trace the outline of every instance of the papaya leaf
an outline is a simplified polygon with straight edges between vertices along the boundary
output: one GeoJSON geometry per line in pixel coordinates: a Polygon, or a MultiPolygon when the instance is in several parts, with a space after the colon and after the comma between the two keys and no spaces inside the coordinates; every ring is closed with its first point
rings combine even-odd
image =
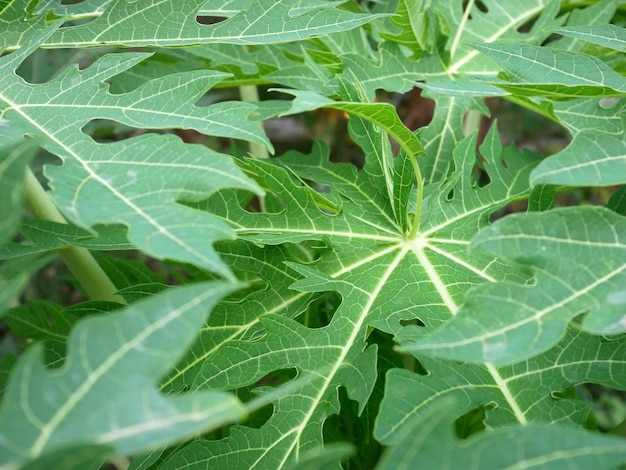
{"type": "MultiPolygon", "coordinates": [[[[344,2],[309,1],[304,5],[298,0],[278,0],[269,4],[261,0],[252,0],[245,8],[224,21],[210,25],[200,24],[196,19],[207,0],[194,0],[181,3],[161,2],[150,0],[112,0],[103,8],[99,7],[91,12],[82,11],[81,16],[96,16],[86,24],[72,25],[57,30],[42,46],[49,48],[85,47],[109,44],[133,47],[158,46],[181,46],[193,44],[224,43],[244,45],[289,42],[341,30],[356,28],[382,15],[360,14],[338,9],[336,5],[344,2]]],[[[41,15],[22,26],[14,20],[21,19],[29,0],[18,0],[11,2],[13,6],[5,12],[6,20],[13,28],[0,45],[4,49],[15,49],[23,46],[23,32],[42,26],[41,15]]]]}
{"type": "Polygon", "coordinates": [[[62,159],[63,166],[47,166],[45,172],[53,189],[51,195],[66,216],[79,226],[88,229],[95,224],[120,223],[127,226],[129,240],[147,253],[159,258],[168,258],[195,263],[224,276],[232,277],[228,269],[215,254],[210,244],[215,240],[234,236],[229,227],[210,215],[187,209],[177,203],[181,199],[198,200],[224,187],[256,188],[252,182],[244,177],[229,157],[198,145],[185,145],[175,136],[148,134],[108,144],[97,143],[81,129],[93,119],[111,119],[128,125],[155,128],[185,127],[216,135],[247,138],[260,143],[267,143],[267,139],[256,125],[246,118],[255,106],[245,103],[218,103],[205,108],[193,104],[206,90],[226,76],[220,72],[200,71],[153,80],[128,93],[115,95],[108,92],[102,82],[148,57],[143,53],[122,53],[103,56],[85,70],[70,68],[47,84],[28,84],[12,72],[28,54],[55,31],[51,27],[44,36],[36,37],[25,47],[0,59],[1,78],[0,111],[16,132],[28,133],[44,140],[43,147],[62,159]]]}
{"type": "Polygon", "coordinates": [[[216,282],[168,290],[165,294],[131,306],[116,314],[92,317],[80,322],[70,335],[67,359],[61,368],[48,371],[41,362],[41,345],[32,346],[20,358],[11,377],[0,411],[0,456],[5,468],[14,468],[75,446],[103,446],[113,449],[117,455],[132,454],[239,419],[246,413],[245,408],[238,400],[228,394],[216,392],[200,392],[168,398],[158,393],[155,382],[171,368],[195,336],[209,309],[222,297],[233,291],[238,285],[216,282]],[[34,382],[41,386],[36,388],[29,386],[34,382]]]}
{"type": "MultiPolygon", "coordinates": [[[[276,212],[248,212],[224,197],[225,193],[218,194],[205,204],[235,226],[240,242],[271,245],[309,240],[322,247],[312,261],[287,264],[298,280],[280,298],[270,291],[255,293],[241,300],[241,310],[262,315],[252,322],[238,320],[239,314],[224,319],[233,326],[208,327],[204,333],[206,345],[213,336],[220,345],[192,352],[187,360],[195,364],[197,356],[205,358],[192,388],[221,390],[244,388],[277,371],[294,368],[300,374],[311,372],[315,378],[291,397],[279,399],[269,420],[259,429],[235,426],[227,440],[216,442],[198,440],[170,457],[164,468],[175,468],[185,462],[198,466],[222,466],[234,461],[243,468],[256,465],[277,467],[294,462],[298,455],[323,445],[320,426],[328,416],[339,411],[337,387],[346,387],[348,396],[363,410],[374,388],[377,368],[376,347],[365,342],[370,325],[391,333],[399,333],[402,321],[419,319],[429,330],[450,318],[469,285],[502,278],[523,279],[520,274],[491,257],[466,255],[466,247],[478,227],[485,223],[487,215],[529,187],[515,175],[527,174],[535,163],[533,156],[497,146],[495,130],[483,148],[489,170],[494,177],[491,187],[473,188],[472,175],[475,135],[465,140],[455,151],[460,176],[428,195],[417,239],[408,239],[395,218],[389,195],[377,184],[385,176],[356,171],[351,165],[328,163],[327,151],[318,144],[310,155],[291,153],[269,162],[246,160],[241,165],[263,188],[274,189],[267,197],[279,201],[276,212]],[[308,296],[338,293],[341,300],[331,311],[331,318],[315,329],[292,319],[296,311],[289,304],[297,302],[301,309],[308,296]],[[338,212],[321,211],[306,180],[333,188],[325,197],[340,204],[338,212]]],[[[357,142],[365,142],[371,135],[354,133],[357,142]]],[[[379,111],[372,107],[374,118],[379,111]]],[[[259,264],[259,275],[265,276],[259,264]]]]}
{"type": "Polygon", "coordinates": [[[526,265],[534,272],[534,284],[525,286],[508,283],[497,283],[482,286],[473,290],[454,319],[426,339],[402,347],[406,351],[420,351],[438,356],[476,362],[507,364],[532,357],[552,347],[564,336],[569,322],[578,315],[587,314],[580,325],[584,330],[598,334],[614,335],[625,332],[624,307],[626,300],[623,287],[625,283],[626,223],[623,217],[605,208],[588,206],[509,216],[485,230],[472,241],[472,247],[495,255],[506,256],[526,265]]]}
{"type": "Polygon", "coordinates": [[[378,467],[382,470],[407,470],[420,465],[430,468],[459,468],[478,469],[485,468],[496,469],[519,468],[548,470],[562,465],[577,469],[583,469],[589,466],[609,470],[622,463],[626,452],[623,439],[611,436],[593,434],[581,429],[575,429],[554,425],[550,426],[538,424],[521,425],[486,431],[462,441],[454,435],[452,414],[444,408],[440,408],[437,413],[432,413],[427,421],[416,423],[411,433],[405,433],[401,442],[384,455],[378,467]],[[515,452],[511,451],[513,445],[515,452]]]}

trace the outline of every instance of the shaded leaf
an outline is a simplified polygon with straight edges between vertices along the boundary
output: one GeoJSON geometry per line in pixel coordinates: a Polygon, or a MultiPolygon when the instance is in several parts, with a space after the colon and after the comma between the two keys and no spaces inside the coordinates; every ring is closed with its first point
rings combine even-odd
{"type": "MultiPolygon", "coordinates": [[[[592,404],[579,398],[566,395],[566,391],[577,385],[591,383],[622,390],[626,389],[624,370],[626,365],[622,358],[626,347],[625,336],[611,339],[604,338],[572,329],[557,345],[541,355],[507,366],[485,365],[438,359],[417,353],[419,363],[428,375],[420,375],[407,370],[395,369],[388,373],[385,397],[376,424],[375,437],[385,444],[397,444],[402,435],[409,431],[412,421],[425,421],[429,414],[448,403],[449,410],[456,416],[462,416],[474,410],[484,409],[484,425],[493,429],[512,424],[540,423],[582,426],[588,422],[592,404]]],[[[398,341],[410,340],[409,332],[401,332],[398,341]]]]}
{"type": "MultiPolygon", "coordinates": [[[[4,132],[0,131],[0,199],[2,203],[0,207],[0,246],[9,241],[15,234],[21,222],[22,214],[22,201],[27,168],[36,147],[37,143],[31,140],[24,140],[20,142],[8,143],[4,132]]],[[[2,119],[0,119],[0,126],[4,125],[2,119]]]]}
{"type": "Polygon", "coordinates": [[[207,312],[217,300],[238,286],[230,284],[214,283],[173,289],[158,297],[129,307],[117,314],[89,318],[78,325],[71,334],[67,361],[61,368],[53,371],[46,369],[41,362],[41,346],[34,345],[21,357],[12,375],[0,409],[0,424],[2,431],[0,454],[5,465],[18,466],[75,446],[107,446],[122,455],[135,453],[179,439],[241,417],[246,411],[237,400],[226,394],[214,392],[197,393],[167,398],[157,393],[154,382],[173,366],[195,335],[207,312]],[[38,383],[38,388],[30,387],[29,383],[38,383]]]}
{"type": "Polygon", "coordinates": [[[626,454],[625,440],[619,438],[591,433],[581,429],[533,424],[486,431],[464,441],[459,440],[453,433],[453,419],[450,413],[439,408],[438,413],[432,413],[426,422],[417,423],[412,432],[404,434],[403,439],[384,456],[377,468],[398,470],[411,469],[419,465],[429,468],[507,469],[511,468],[542,469],[548,470],[562,466],[574,469],[596,468],[609,470],[622,463],[626,454]]]}
{"type": "Polygon", "coordinates": [[[572,208],[558,209],[542,213],[517,214],[501,220],[479,234],[472,242],[473,248],[486,251],[497,256],[506,256],[526,265],[534,272],[534,284],[525,286],[508,283],[498,283],[481,286],[473,291],[454,319],[425,339],[402,347],[406,351],[420,351],[437,356],[475,362],[496,363],[510,363],[534,356],[554,346],[564,336],[568,323],[576,316],[587,312],[581,326],[586,330],[598,334],[617,334],[626,331],[624,312],[626,297],[625,284],[626,224],[624,218],[605,208],[588,206],[572,208]]]}
{"type": "Polygon", "coordinates": [[[506,71],[509,81],[494,81],[493,84],[521,96],[543,96],[555,99],[586,96],[624,96],[626,92],[626,79],[595,57],[583,54],[524,44],[475,44],[475,48],[498,64],[506,71]]]}
{"type": "MultiPolygon", "coordinates": [[[[337,4],[342,2],[308,1],[305,6],[298,0],[278,0],[270,4],[261,0],[252,0],[245,8],[224,21],[214,25],[202,25],[195,20],[206,0],[193,0],[178,4],[148,0],[113,0],[103,9],[86,8],[99,16],[85,24],[61,28],[47,40],[44,47],[56,48],[96,46],[106,44],[123,45],[131,47],[156,46],[179,46],[204,43],[259,44],[295,41],[340,30],[355,28],[381,16],[379,15],[358,14],[336,8],[337,4]]],[[[7,38],[3,47],[12,49],[22,46],[21,34],[14,34],[15,38],[7,38]]],[[[20,19],[28,0],[18,0],[17,12],[8,17],[7,21],[20,19]]]]}
{"type": "Polygon", "coordinates": [[[41,85],[29,85],[11,71],[44,40],[43,36],[30,42],[28,46],[1,59],[0,68],[6,72],[0,77],[0,108],[15,132],[30,133],[45,139],[45,148],[63,159],[64,166],[47,166],[45,172],[53,189],[51,194],[66,216],[84,229],[100,223],[121,223],[129,227],[128,238],[139,248],[158,258],[171,258],[193,263],[225,276],[232,277],[228,269],[215,254],[211,246],[216,239],[233,237],[231,228],[212,216],[187,209],[176,203],[182,199],[196,200],[208,197],[212,192],[226,187],[255,188],[254,184],[243,176],[229,157],[198,145],[186,145],[172,135],[145,135],[109,144],[97,144],[80,130],[94,118],[112,119],[129,125],[161,128],[168,127],[187,127],[233,137],[249,135],[259,142],[265,142],[266,138],[255,124],[246,119],[254,105],[244,103],[235,104],[221,103],[204,108],[194,106],[192,102],[225,76],[211,71],[200,71],[153,80],[126,94],[112,95],[101,82],[141,61],[147,55],[139,53],[106,54],[85,70],[69,69],[52,81],[41,85]]]}

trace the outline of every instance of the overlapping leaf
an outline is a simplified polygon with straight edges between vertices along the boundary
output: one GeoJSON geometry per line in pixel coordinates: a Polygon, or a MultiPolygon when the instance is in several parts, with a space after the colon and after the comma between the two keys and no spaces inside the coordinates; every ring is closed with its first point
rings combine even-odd
{"type": "Polygon", "coordinates": [[[12,72],[23,59],[44,40],[44,36],[33,39],[29,46],[3,58],[0,67],[2,71],[0,101],[4,118],[16,133],[35,135],[45,140],[44,146],[63,160],[63,166],[49,166],[45,171],[53,188],[52,195],[67,217],[85,229],[99,223],[121,223],[128,226],[130,241],[156,258],[172,258],[190,262],[230,277],[229,270],[214,253],[210,243],[216,239],[233,237],[231,229],[213,217],[184,207],[176,203],[180,199],[196,200],[204,198],[220,188],[233,187],[252,189],[256,186],[244,177],[229,157],[200,146],[186,145],[173,136],[145,135],[109,144],[97,144],[80,129],[95,118],[107,118],[133,126],[152,128],[187,127],[211,134],[266,142],[266,138],[255,124],[247,120],[247,115],[255,107],[244,103],[219,103],[205,108],[192,105],[208,88],[222,79],[224,74],[208,71],[199,71],[181,75],[172,75],[151,81],[127,94],[111,95],[103,81],[141,61],[147,55],[134,53],[105,55],[85,70],[69,69],[49,83],[34,85],[26,83],[12,72]]]}
{"type": "MultiPolygon", "coordinates": [[[[366,343],[368,327],[372,325],[389,332],[399,332],[402,321],[418,318],[430,328],[447,320],[469,286],[493,279],[519,275],[490,257],[467,255],[466,248],[471,237],[494,209],[528,190],[520,174],[528,174],[534,163],[534,157],[496,147],[493,133],[489,144],[483,147],[495,183],[482,189],[474,188],[472,178],[474,138],[467,139],[457,152],[457,165],[462,169],[458,177],[430,194],[421,233],[416,240],[407,240],[396,220],[381,168],[370,164],[366,174],[344,164],[330,164],[319,146],[309,155],[289,154],[272,163],[247,161],[244,168],[262,187],[275,190],[266,198],[278,200],[275,211],[252,213],[217,194],[207,205],[235,225],[239,238],[257,243],[276,244],[285,241],[319,240],[323,249],[314,263],[288,265],[304,277],[292,286],[293,292],[279,304],[286,308],[293,300],[302,301],[315,292],[338,292],[342,301],[327,325],[314,329],[279,314],[283,310],[275,308],[254,321],[254,335],[241,328],[242,323],[234,319],[231,327],[207,328],[204,337],[223,338],[219,348],[194,352],[193,357],[207,357],[194,384],[195,388],[233,389],[251,385],[274,371],[295,368],[300,374],[309,372],[317,375],[305,388],[276,402],[272,417],[259,429],[237,427],[231,430],[231,438],[218,443],[198,441],[169,459],[165,468],[175,468],[183,462],[199,467],[209,465],[267,466],[280,467],[302,453],[322,445],[321,426],[327,417],[339,411],[337,387],[345,386],[349,396],[363,409],[372,391],[376,376],[376,348],[366,343]],[[301,181],[312,181],[332,188],[324,198],[339,205],[338,213],[322,211],[315,201],[312,190],[301,181]],[[228,339],[221,329],[231,332],[228,339]]],[[[277,305],[269,292],[241,300],[241,311],[266,312],[264,297],[270,306],[277,305]]],[[[371,140],[375,134],[354,132],[353,137],[367,149],[379,146],[381,141],[371,140]]],[[[367,124],[354,117],[356,129],[367,124]]],[[[293,311],[285,310],[286,315],[293,317],[293,311]]]]}
{"type": "Polygon", "coordinates": [[[8,133],[0,132],[0,200],[4,201],[0,208],[0,245],[4,244],[13,237],[21,221],[21,202],[23,195],[26,173],[28,165],[36,147],[36,142],[25,140],[11,142],[8,133]]]}
{"type": "Polygon", "coordinates": [[[559,426],[549,426],[538,424],[530,424],[526,426],[514,426],[496,430],[490,430],[461,442],[454,434],[454,423],[455,415],[442,406],[435,412],[431,412],[426,422],[416,422],[414,429],[403,434],[401,441],[384,455],[377,467],[383,470],[407,470],[422,466],[429,468],[505,469],[516,468],[542,469],[547,470],[562,467],[582,469],[592,466],[599,469],[612,469],[622,464],[626,453],[623,440],[617,437],[594,434],[578,429],[559,426]]]}
{"type": "Polygon", "coordinates": [[[70,224],[63,224],[47,221],[33,221],[22,224],[19,234],[27,240],[21,243],[15,242],[6,243],[0,249],[0,260],[11,259],[33,254],[48,252],[71,245],[84,247],[93,250],[131,250],[135,247],[127,241],[125,228],[119,226],[95,227],[95,233],[80,228],[70,224]]]}
{"type": "Polygon", "coordinates": [[[522,42],[526,44],[540,44],[548,35],[544,28],[560,26],[563,19],[555,18],[559,8],[559,0],[536,0],[521,2],[513,0],[502,1],[492,0],[482,0],[482,9],[472,1],[466,4],[473,7],[470,12],[463,11],[463,4],[450,0],[443,2],[436,2],[433,6],[446,22],[449,39],[446,46],[449,56],[444,62],[445,72],[437,70],[435,60],[429,74],[444,77],[449,74],[469,74],[494,75],[500,71],[499,65],[487,61],[471,48],[469,44],[503,42],[522,42]],[[521,33],[520,28],[532,21],[532,26],[529,31],[521,33]]]}
{"type": "Polygon", "coordinates": [[[626,30],[619,26],[608,24],[601,25],[571,26],[553,29],[553,32],[566,36],[582,40],[623,52],[626,52],[626,30]]]}
{"type": "Polygon", "coordinates": [[[510,81],[496,81],[496,85],[519,96],[541,96],[556,99],[578,97],[611,96],[624,96],[626,92],[626,79],[594,56],[523,44],[475,44],[475,48],[501,66],[506,72],[510,81]]]}
{"type": "Polygon", "coordinates": [[[13,373],[0,409],[0,459],[3,469],[13,469],[25,464],[82,446],[88,451],[90,446],[108,449],[108,456],[132,454],[214,427],[239,418],[246,412],[244,406],[232,396],[217,392],[202,392],[168,398],[158,393],[154,383],[172,367],[196,334],[208,311],[219,299],[238,286],[232,284],[213,283],[173,289],[158,297],[132,306],[117,314],[91,318],[80,323],[71,334],[67,360],[60,369],[47,370],[42,363],[40,345],[31,347],[20,359],[13,373]]]}
{"type": "MultiPolygon", "coordinates": [[[[572,387],[584,383],[595,383],[618,389],[626,389],[624,377],[626,342],[624,336],[612,339],[604,338],[573,329],[558,344],[547,352],[530,359],[507,366],[482,365],[437,359],[416,353],[428,375],[419,375],[405,370],[395,369],[388,374],[386,393],[378,419],[375,434],[385,444],[397,444],[413,423],[425,421],[429,414],[448,403],[454,403],[448,410],[457,417],[484,407],[486,425],[494,429],[515,424],[540,423],[581,426],[585,424],[591,410],[590,404],[567,393],[572,387]]],[[[409,332],[402,332],[406,337],[410,337],[409,332]]]]}
{"type": "MultiPolygon", "coordinates": [[[[259,0],[253,0],[241,11],[224,21],[214,25],[201,25],[196,19],[207,0],[197,0],[174,3],[169,1],[141,0],[112,0],[98,16],[85,24],[65,27],[57,30],[42,46],[52,48],[98,46],[105,44],[123,45],[131,47],[154,46],[178,46],[213,43],[246,44],[263,44],[295,41],[360,26],[380,16],[354,13],[336,8],[337,2],[328,2],[320,0],[310,1],[304,4],[298,0],[279,0],[269,3],[259,0]]],[[[26,6],[31,3],[26,0],[12,0],[11,9],[4,13],[13,30],[0,45],[3,49],[15,49],[23,46],[23,35],[25,31],[42,25],[41,18],[22,26],[17,20],[21,20],[26,6]]],[[[100,13],[98,8],[93,14],[100,13]]]]}
{"type": "Polygon", "coordinates": [[[623,217],[607,209],[595,207],[581,207],[510,216],[485,230],[473,241],[474,248],[483,250],[497,256],[506,256],[529,265],[534,272],[535,284],[526,287],[509,283],[496,283],[476,289],[453,320],[423,341],[405,347],[406,350],[427,352],[442,357],[492,363],[512,363],[538,354],[555,345],[565,333],[569,321],[578,315],[587,314],[582,323],[582,328],[597,334],[616,334],[626,331],[624,312],[626,297],[623,287],[626,282],[626,222],[623,217]]]}
{"type": "Polygon", "coordinates": [[[584,185],[595,186],[605,186],[626,183],[626,175],[623,169],[626,164],[626,128],[623,123],[626,116],[626,98],[621,98],[614,102],[606,103],[598,99],[588,100],[575,100],[568,102],[555,104],[554,109],[556,115],[572,133],[573,139],[564,150],[550,157],[540,164],[533,173],[531,181],[535,184],[545,183],[578,186],[584,185]]]}

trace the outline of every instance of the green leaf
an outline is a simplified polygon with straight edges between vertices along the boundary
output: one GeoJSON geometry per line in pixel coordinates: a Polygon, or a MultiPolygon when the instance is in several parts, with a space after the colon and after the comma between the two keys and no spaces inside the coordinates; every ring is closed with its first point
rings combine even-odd
{"type": "Polygon", "coordinates": [[[0,409],[1,442],[0,455],[7,468],[13,468],[71,447],[97,445],[112,448],[119,455],[132,454],[210,429],[239,418],[245,413],[244,407],[232,396],[217,392],[201,392],[167,398],[157,393],[155,382],[172,367],[194,337],[208,310],[222,297],[239,286],[223,283],[210,283],[172,289],[162,295],[127,308],[119,313],[90,318],[79,323],[71,334],[67,361],[59,370],[48,370],[41,364],[41,346],[34,345],[18,360],[0,409]]]}
{"type": "Polygon", "coordinates": [[[0,264],[0,318],[18,297],[22,291],[28,284],[31,276],[51,261],[55,257],[51,256],[31,255],[0,264]]]}
{"type": "Polygon", "coordinates": [[[434,7],[445,20],[448,28],[447,34],[449,37],[445,49],[449,57],[439,58],[440,64],[437,68],[436,61],[425,62],[432,67],[431,76],[447,77],[451,75],[494,75],[501,70],[500,65],[487,60],[469,45],[478,43],[511,42],[523,42],[527,44],[541,44],[550,34],[544,29],[561,26],[563,19],[555,18],[558,13],[560,1],[556,0],[533,0],[521,2],[514,0],[481,0],[482,9],[474,2],[467,2],[467,8],[472,7],[469,12],[463,10],[463,4],[450,0],[435,3],[434,7]],[[520,32],[520,28],[532,21],[532,26],[528,31],[520,32]]]}
{"type": "MultiPolygon", "coordinates": [[[[205,203],[237,227],[239,243],[274,244],[315,240],[320,248],[314,260],[287,264],[300,279],[277,297],[271,290],[255,292],[227,312],[222,323],[206,329],[201,345],[185,361],[197,369],[199,357],[203,366],[192,387],[197,388],[228,389],[248,387],[274,371],[296,368],[302,374],[309,372],[316,378],[292,396],[278,399],[271,417],[259,430],[240,426],[233,428],[229,438],[221,442],[197,441],[174,455],[165,468],[176,468],[183,464],[201,467],[207,465],[224,466],[234,459],[244,468],[256,465],[275,467],[294,462],[298,454],[323,445],[320,426],[329,415],[339,412],[338,387],[345,386],[348,396],[363,410],[374,388],[377,367],[375,344],[368,347],[365,339],[370,325],[395,334],[402,329],[401,321],[419,319],[431,328],[447,320],[460,303],[468,285],[517,274],[491,257],[467,255],[466,248],[471,237],[494,209],[529,189],[521,176],[534,166],[534,157],[496,146],[497,133],[493,132],[483,149],[494,183],[482,189],[474,188],[472,178],[475,136],[465,140],[455,154],[459,175],[429,194],[423,210],[421,232],[414,240],[408,239],[394,218],[389,193],[378,185],[383,175],[358,172],[350,165],[329,163],[325,150],[318,145],[309,156],[292,153],[268,162],[245,160],[242,165],[261,187],[274,189],[266,198],[279,200],[276,211],[252,213],[220,194],[205,203]],[[307,316],[291,319],[296,311],[290,305],[300,305],[312,296],[331,292],[339,293],[341,300],[328,324],[316,327],[300,324],[307,316]],[[328,198],[341,203],[338,213],[321,211],[304,180],[331,187],[328,198]]],[[[360,143],[372,136],[356,133],[352,136],[360,143]]],[[[256,268],[262,278],[266,275],[261,265],[256,268]]],[[[176,368],[181,371],[189,366],[181,365],[176,368]]]]}
{"type": "Polygon", "coordinates": [[[551,157],[541,164],[533,173],[531,180],[532,184],[550,184],[580,186],[606,186],[626,183],[626,174],[623,170],[626,165],[626,144],[624,140],[626,133],[619,137],[595,132],[581,132],[574,139],[568,148],[551,157]]]}
{"type": "Polygon", "coordinates": [[[475,362],[506,364],[532,357],[550,348],[562,338],[570,321],[576,316],[587,313],[582,322],[582,328],[595,334],[617,334],[626,331],[624,318],[626,266],[623,262],[626,251],[626,224],[624,218],[605,208],[588,206],[553,210],[542,213],[517,214],[506,218],[481,232],[472,242],[473,248],[486,251],[496,256],[505,256],[529,267],[534,273],[534,283],[526,286],[509,283],[486,284],[472,291],[454,319],[422,341],[402,346],[405,351],[422,352],[442,357],[475,362]]]}
{"type": "Polygon", "coordinates": [[[105,55],[85,70],[69,69],[51,82],[39,85],[27,84],[11,71],[46,37],[39,37],[26,47],[1,59],[0,69],[5,71],[0,80],[0,107],[7,122],[18,132],[29,133],[45,139],[44,147],[61,158],[64,166],[47,166],[45,172],[53,189],[52,196],[66,216],[76,224],[87,229],[96,224],[121,223],[128,227],[128,237],[134,245],[157,258],[171,258],[192,263],[228,277],[231,273],[215,254],[211,246],[213,241],[234,236],[229,227],[211,215],[184,208],[178,201],[203,199],[221,188],[232,187],[259,190],[254,184],[243,176],[229,157],[198,145],[186,145],[172,135],[144,135],[104,145],[96,143],[81,130],[90,121],[97,118],[111,119],[129,125],[155,128],[186,127],[217,135],[246,138],[265,143],[266,138],[256,124],[248,121],[247,116],[254,106],[246,103],[220,103],[204,108],[192,105],[210,86],[226,76],[220,72],[200,71],[153,80],[126,94],[111,95],[101,82],[145,59],[146,54],[128,53],[105,55]]]}
{"type": "MultiPolygon", "coordinates": [[[[593,3],[588,6],[574,9],[569,15],[567,19],[567,26],[562,28],[547,28],[547,31],[557,32],[561,30],[577,29],[577,27],[589,28],[590,26],[595,29],[595,27],[608,23],[612,20],[619,5],[613,0],[601,0],[593,3]]],[[[579,52],[587,45],[582,38],[576,38],[572,36],[567,37],[567,33],[565,33],[565,37],[548,43],[548,47],[554,47],[560,49],[579,52]]]]}
{"type": "MultiPolygon", "coordinates": [[[[472,98],[440,95],[437,92],[435,112],[429,125],[419,131],[419,138],[423,142],[425,154],[420,160],[420,167],[425,181],[430,184],[436,184],[445,179],[454,166],[454,151],[465,137],[462,123],[467,112],[471,109],[480,108],[478,101],[472,98]]],[[[430,91],[424,97],[433,97],[430,91]]]]}
{"type": "Polygon", "coordinates": [[[395,14],[390,20],[393,25],[399,27],[401,31],[399,34],[394,34],[382,33],[381,36],[409,48],[416,57],[424,50],[432,51],[433,45],[433,30],[430,23],[436,21],[436,16],[432,14],[432,8],[431,1],[422,2],[418,2],[414,0],[401,0],[398,4],[395,14]]]}
{"type": "Polygon", "coordinates": [[[553,208],[555,203],[556,187],[551,185],[539,185],[534,187],[529,198],[528,207],[528,212],[537,211],[545,211],[553,208]]]}
{"type": "Polygon", "coordinates": [[[626,453],[625,441],[620,438],[590,433],[581,429],[533,424],[486,431],[465,441],[461,441],[453,434],[453,415],[444,408],[440,408],[436,413],[432,412],[427,421],[416,423],[411,432],[403,434],[403,439],[384,456],[378,466],[382,470],[406,470],[422,466],[426,468],[508,469],[512,468],[541,469],[547,470],[564,467],[581,470],[586,468],[611,469],[623,463],[626,453]]]}
{"type": "MultiPolygon", "coordinates": [[[[8,143],[0,147],[0,198],[3,202],[0,206],[0,246],[4,244],[14,236],[21,222],[21,211],[26,172],[37,143],[31,140],[23,140],[19,142],[8,143]]],[[[5,135],[5,131],[0,131],[0,142],[3,144],[9,140],[9,136],[5,135]]],[[[0,118],[0,127],[3,122],[0,118]]]]}
{"type": "Polygon", "coordinates": [[[562,35],[583,40],[595,44],[622,52],[626,52],[626,29],[612,24],[606,24],[602,25],[578,26],[571,26],[552,29],[551,31],[562,35]]]}
{"type": "MultiPolygon", "coordinates": [[[[217,24],[203,25],[195,20],[206,0],[193,0],[178,4],[148,0],[115,0],[109,2],[105,9],[95,18],[85,24],[58,29],[43,45],[48,48],[89,47],[104,45],[122,45],[130,47],[163,46],[181,46],[195,44],[222,43],[245,45],[289,42],[338,31],[355,28],[384,15],[358,14],[336,8],[340,4],[345,2],[308,1],[305,6],[298,0],[278,0],[269,4],[261,0],[252,0],[245,8],[226,20],[217,24]]],[[[23,46],[22,39],[24,32],[17,30],[0,44],[0,49],[15,49],[23,46]]],[[[17,0],[16,11],[12,11],[6,22],[20,20],[28,0],[17,0]]]]}
{"type": "MultiPolygon", "coordinates": [[[[625,135],[626,129],[623,122],[623,118],[626,114],[626,99],[622,98],[609,98],[607,99],[578,99],[561,102],[557,102],[553,104],[554,113],[562,124],[566,127],[573,136],[583,133],[609,134],[615,136],[625,135]]],[[[581,153],[585,152],[585,148],[581,148],[581,153]]],[[[570,142],[570,147],[574,144],[570,142]]]]}
{"type": "Polygon", "coordinates": [[[65,342],[73,325],[77,320],[77,316],[64,313],[62,307],[52,302],[39,300],[35,300],[26,305],[18,306],[11,309],[5,315],[4,320],[7,324],[13,333],[21,337],[39,341],[51,340],[65,342]]]}
{"type": "MultiPolygon", "coordinates": [[[[463,416],[476,410],[484,410],[484,425],[494,429],[515,424],[539,423],[581,426],[588,422],[591,404],[577,397],[568,396],[567,392],[571,387],[587,383],[619,389],[625,389],[624,361],[620,360],[626,348],[625,337],[610,339],[592,335],[573,328],[566,335],[557,345],[541,355],[506,366],[483,365],[433,358],[420,353],[415,353],[424,372],[417,374],[403,369],[394,369],[388,373],[385,395],[376,424],[375,437],[385,444],[398,444],[403,434],[409,432],[413,422],[424,422],[430,413],[447,404],[454,416],[463,416]]],[[[409,331],[403,331],[397,339],[402,342],[404,338],[410,341],[411,335],[409,331]]]]}
{"type": "Polygon", "coordinates": [[[623,216],[626,216],[626,186],[622,186],[615,191],[611,196],[609,200],[605,206],[610,209],[623,216]]]}
{"type": "Polygon", "coordinates": [[[505,70],[510,81],[497,81],[491,82],[507,91],[523,96],[544,96],[556,99],[585,96],[624,96],[626,92],[626,79],[595,57],[587,55],[523,44],[477,44],[472,46],[501,66],[505,70]]]}
{"type": "Polygon", "coordinates": [[[408,154],[415,158],[423,153],[423,149],[417,137],[407,129],[399,118],[393,106],[387,103],[347,102],[337,102],[313,92],[294,90],[280,90],[295,96],[288,111],[282,113],[281,115],[296,114],[324,107],[342,110],[353,115],[362,117],[375,124],[392,136],[408,154]]]}
{"type": "Polygon", "coordinates": [[[131,250],[135,247],[127,241],[125,226],[94,226],[92,231],[85,230],[73,225],[41,220],[36,220],[22,224],[19,231],[20,235],[26,240],[20,243],[16,242],[7,243],[0,248],[0,259],[11,259],[23,256],[51,251],[68,246],[79,246],[94,250],[131,250]]]}

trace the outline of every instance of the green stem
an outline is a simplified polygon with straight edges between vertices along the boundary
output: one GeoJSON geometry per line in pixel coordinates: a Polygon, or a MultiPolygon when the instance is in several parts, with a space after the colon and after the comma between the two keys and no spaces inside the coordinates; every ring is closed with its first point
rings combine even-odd
{"type": "MultiPolygon", "coordinates": [[[[254,103],[259,101],[258,88],[254,85],[247,85],[239,87],[241,100],[245,102],[250,102],[254,103]]],[[[250,154],[257,159],[269,159],[269,154],[268,150],[265,145],[259,143],[253,142],[248,142],[250,154]]],[[[259,121],[258,126],[262,128],[262,123],[259,121]]]]}
{"type": "Polygon", "coordinates": [[[470,134],[476,130],[480,129],[482,118],[482,114],[478,111],[473,109],[469,109],[465,115],[465,118],[463,126],[463,131],[466,136],[470,134]]]}
{"type": "Polygon", "coordinates": [[[415,173],[416,177],[417,190],[416,205],[416,209],[414,218],[410,233],[410,239],[414,239],[416,238],[420,222],[423,199],[424,180],[421,174],[419,166],[417,162],[417,156],[409,153],[409,157],[415,173]]]}
{"type": "MultiPolygon", "coordinates": [[[[245,102],[253,102],[251,103],[259,102],[258,88],[254,85],[245,85],[239,87],[241,100],[245,102]]],[[[267,148],[262,144],[254,142],[248,142],[249,152],[253,158],[261,160],[269,159],[270,156],[267,148]]],[[[258,200],[261,212],[265,212],[265,196],[259,196],[258,200]]],[[[260,122],[258,124],[262,129],[262,123],[260,122]]]]}
{"type": "MultiPolygon", "coordinates": [[[[118,290],[88,250],[81,247],[69,246],[58,250],[59,255],[64,262],[93,300],[101,300],[127,304],[122,296],[113,294],[118,290]]],[[[61,223],[68,223],[30,169],[27,169],[26,180],[24,195],[26,207],[34,218],[61,223]]]]}

